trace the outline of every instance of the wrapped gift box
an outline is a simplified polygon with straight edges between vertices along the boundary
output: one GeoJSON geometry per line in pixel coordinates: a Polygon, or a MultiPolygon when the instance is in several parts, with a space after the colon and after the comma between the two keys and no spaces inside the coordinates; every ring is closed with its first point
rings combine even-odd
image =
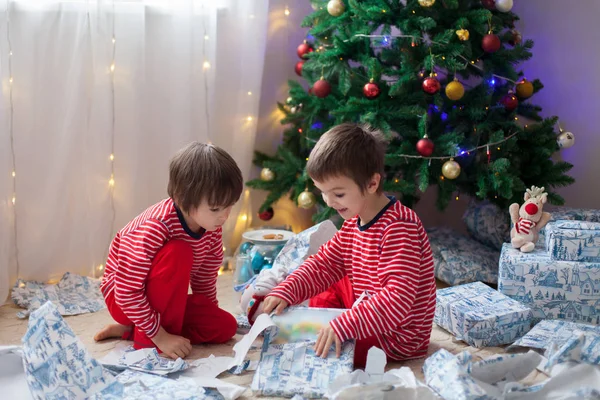
{"type": "Polygon", "coordinates": [[[504,242],[510,241],[510,235],[511,223],[508,209],[501,209],[498,206],[487,201],[482,201],[472,200],[469,204],[463,216],[463,221],[471,237],[481,243],[498,251],[500,251],[504,242]]]}
{"type": "Polygon", "coordinates": [[[590,263],[552,260],[544,248],[536,248],[532,253],[523,253],[508,244],[504,244],[500,259],[498,291],[527,305],[532,309],[534,316],[534,322],[544,319],[563,319],[575,322],[600,324],[600,263],[590,263]]]}
{"type": "MultiPolygon", "coordinates": [[[[550,209],[546,210],[552,215],[551,221],[567,220],[571,220],[593,222],[600,222],[600,209],[584,209],[564,207],[559,207],[555,209],[550,209]]],[[[546,227],[543,227],[539,234],[539,239],[537,244],[540,246],[544,246],[546,242],[545,235],[546,227]]]]}
{"type": "Polygon", "coordinates": [[[355,342],[351,341],[343,343],[340,359],[336,357],[334,345],[330,350],[326,359],[315,355],[314,348],[318,331],[345,310],[292,307],[279,316],[274,316],[273,321],[278,328],[266,330],[260,360],[251,385],[252,390],[258,395],[280,397],[292,397],[298,395],[303,398],[323,398],[334,379],[341,375],[351,373],[353,369],[355,342]]]}
{"type": "Polygon", "coordinates": [[[532,313],[530,308],[510,298],[480,282],[475,282],[469,284],[437,290],[437,301],[434,322],[455,335],[457,339],[462,340],[475,347],[486,347],[512,343],[531,329],[532,313]]]}
{"type": "Polygon", "coordinates": [[[554,260],[569,261],[580,261],[600,263],[600,223],[581,221],[560,220],[551,222],[547,225],[545,234],[546,240],[546,248],[550,257],[554,260]]]}
{"type": "Polygon", "coordinates": [[[431,228],[427,230],[434,259],[435,274],[436,278],[452,286],[477,281],[481,281],[496,284],[497,282],[499,252],[482,244],[475,240],[448,228],[431,228]]]}

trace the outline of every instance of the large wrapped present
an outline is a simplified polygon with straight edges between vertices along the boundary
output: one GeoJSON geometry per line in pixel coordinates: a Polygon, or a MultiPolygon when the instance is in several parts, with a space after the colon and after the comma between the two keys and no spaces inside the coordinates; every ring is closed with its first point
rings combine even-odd
{"type": "Polygon", "coordinates": [[[593,262],[600,263],[600,223],[581,221],[560,220],[549,223],[546,227],[546,248],[550,256],[553,260],[593,262]]]}
{"type": "Polygon", "coordinates": [[[475,347],[482,347],[495,346],[512,343],[531,329],[532,313],[530,308],[504,295],[480,282],[476,282],[464,285],[437,290],[437,301],[434,322],[455,335],[457,339],[462,340],[475,347]]]}
{"type": "Polygon", "coordinates": [[[544,319],[565,319],[575,322],[600,324],[600,263],[590,263],[552,260],[545,250],[537,247],[533,252],[523,253],[509,244],[504,244],[500,259],[498,290],[508,296],[530,306],[534,314],[534,322],[544,319]]]}
{"type": "Polygon", "coordinates": [[[535,325],[528,333],[514,343],[510,348],[524,347],[545,350],[549,349],[552,343],[560,347],[566,344],[573,336],[573,332],[577,331],[584,332],[591,332],[600,337],[600,326],[577,323],[563,320],[543,320],[535,325]]]}
{"type": "Polygon", "coordinates": [[[266,330],[259,363],[254,376],[251,387],[257,394],[267,396],[291,397],[298,395],[304,398],[322,398],[327,392],[328,387],[336,377],[352,372],[353,368],[354,352],[355,344],[353,340],[343,343],[340,359],[336,357],[334,345],[326,358],[318,357],[313,350],[319,330],[346,310],[294,307],[287,310],[280,316],[274,316],[273,321],[276,325],[276,329],[270,329],[266,330]]]}
{"type": "Polygon", "coordinates": [[[431,228],[427,230],[434,259],[434,271],[436,278],[447,283],[452,286],[471,282],[480,281],[497,284],[499,252],[482,244],[475,240],[448,228],[431,228]]]}
{"type": "MultiPolygon", "coordinates": [[[[567,220],[571,220],[593,222],[600,222],[600,209],[587,209],[563,207],[551,208],[550,206],[547,211],[551,213],[551,221],[567,220]]],[[[546,243],[545,238],[546,226],[540,230],[539,235],[538,245],[542,246],[546,243]]]]}
{"type": "Polygon", "coordinates": [[[510,216],[507,209],[500,209],[498,206],[487,201],[480,201],[472,200],[469,204],[463,216],[463,220],[469,233],[472,238],[485,245],[500,251],[504,242],[510,241],[510,216]]]}

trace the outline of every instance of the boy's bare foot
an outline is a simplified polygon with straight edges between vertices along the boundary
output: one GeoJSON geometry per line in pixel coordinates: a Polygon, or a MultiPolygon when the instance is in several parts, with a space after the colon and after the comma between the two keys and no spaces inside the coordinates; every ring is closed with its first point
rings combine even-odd
{"type": "Polygon", "coordinates": [[[130,331],[133,327],[119,324],[109,324],[100,330],[94,337],[94,341],[101,341],[110,338],[121,338],[125,332],[130,331]]]}

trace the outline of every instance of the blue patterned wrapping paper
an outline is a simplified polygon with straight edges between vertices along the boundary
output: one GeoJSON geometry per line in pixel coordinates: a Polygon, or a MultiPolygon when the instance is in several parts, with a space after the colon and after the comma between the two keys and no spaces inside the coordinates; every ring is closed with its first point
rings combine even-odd
{"type": "Polygon", "coordinates": [[[527,332],[531,328],[532,314],[530,308],[504,295],[480,282],[476,282],[460,286],[437,290],[437,299],[434,322],[455,335],[457,339],[462,340],[474,347],[488,347],[512,343],[527,332]]]}
{"type": "Polygon", "coordinates": [[[536,248],[532,253],[523,253],[509,244],[505,244],[500,257],[499,278],[498,290],[506,295],[527,305],[532,309],[534,316],[534,323],[544,319],[563,319],[575,322],[596,324],[600,324],[600,263],[590,263],[552,260],[544,249],[536,248]]]}
{"type": "Polygon", "coordinates": [[[65,273],[59,282],[55,286],[34,281],[25,281],[18,279],[13,288],[11,295],[13,302],[17,305],[28,310],[17,312],[18,318],[26,318],[33,311],[39,308],[49,300],[54,304],[61,315],[74,315],[99,311],[106,307],[104,299],[100,291],[100,280],[69,273],[65,273]]]}
{"type": "MultiPolygon", "coordinates": [[[[600,209],[587,209],[563,207],[558,207],[558,208],[546,210],[551,214],[551,221],[568,220],[595,222],[600,222],[600,209]]],[[[544,246],[546,242],[545,231],[546,233],[546,226],[539,231],[539,239],[536,246],[544,246]]]]}
{"type": "Polygon", "coordinates": [[[182,371],[194,365],[194,361],[188,362],[180,358],[175,360],[159,355],[156,348],[147,348],[136,350],[131,344],[130,346],[122,347],[117,346],[117,348],[104,357],[98,360],[102,365],[113,370],[120,371],[129,369],[156,375],[167,375],[173,373],[182,371]]]}
{"type": "Polygon", "coordinates": [[[595,365],[600,365],[600,333],[592,331],[576,331],[572,332],[571,337],[564,343],[560,344],[553,342],[545,354],[547,362],[543,369],[548,370],[555,365],[570,362],[585,363],[595,365]]]}
{"type": "MultiPolygon", "coordinates": [[[[330,384],[337,376],[352,372],[355,346],[354,340],[343,343],[340,359],[336,358],[334,345],[325,359],[315,355],[314,348],[316,337],[314,331],[299,333],[300,341],[274,344],[277,340],[278,329],[274,327],[266,330],[260,360],[253,379],[251,387],[256,394],[266,396],[292,397],[298,395],[308,399],[324,397],[330,384]]],[[[320,319],[331,320],[345,310],[320,309],[295,307],[288,310],[288,315],[297,316],[299,321],[305,320],[307,315],[314,321],[320,319]],[[321,317],[316,315],[321,313],[321,317]]],[[[296,337],[293,333],[290,337],[296,337]]],[[[275,317],[273,321],[277,324],[275,317]]]]}
{"type": "Polygon", "coordinates": [[[515,342],[510,348],[517,347],[525,347],[545,350],[550,348],[551,344],[561,346],[567,342],[573,336],[573,332],[577,331],[584,332],[591,332],[600,335],[600,326],[583,324],[562,320],[543,320],[538,323],[526,334],[515,342]]]}
{"type": "Polygon", "coordinates": [[[510,241],[510,217],[508,209],[504,210],[493,204],[487,201],[480,201],[473,200],[469,204],[463,216],[463,221],[465,224],[468,232],[472,238],[487,246],[500,251],[504,242],[510,241]]]}
{"type": "Polygon", "coordinates": [[[29,387],[34,399],[81,399],[93,396],[116,396],[122,393],[123,388],[108,371],[104,369],[100,363],[91,357],[81,342],[62,318],[55,305],[48,302],[30,315],[28,330],[22,340],[23,344],[23,361],[29,387]]]}
{"type": "Polygon", "coordinates": [[[498,263],[500,252],[488,247],[473,239],[447,228],[431,228],[427,230],[434,259],[434,271],[436,278],[453,286],[477,281],[481,281],[496,284],[498,279],[498,263]]]}
{"type": "Polygon", "coordinates": [[[578,221],[558,220],[560,221],[550,222],[546,227],[546,248],[552,260],[571,261],[579,261],[600,263],[600,223],[589,222],[585,221],[578,221]]]}

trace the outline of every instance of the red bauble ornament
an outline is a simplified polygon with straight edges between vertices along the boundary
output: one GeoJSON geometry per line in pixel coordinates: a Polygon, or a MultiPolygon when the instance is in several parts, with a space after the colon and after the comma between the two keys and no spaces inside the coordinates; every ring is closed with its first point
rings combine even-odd
{"type": "Polygon", "coordinates": [[[510,112],[516,109],[518,105],[518,100],[517,98],[514,94],[510,93],[506,95],[500,100],[500,101],[503,106],[504,104],[505,109],[510,112]]]}
{"type": "Polygon", "coordinates": [[[309,53],[314,51],[314,49],[307,43],[305,42],[303,43],[297,47],[297,54],[300,58],[304,58],[305,55],[309,53]]]}
{"type": "Polygon", "coordinates": [[[303,65],[305,62],[305,60],[300,60],[302,61],[298,61],[295,66],[295,71],[298,76],[302,76],[302,71],[303,65]]]}
{"type": "Polygon", "coordinates": [[[367,98],[372,99],[376,98],[380,93],[380,89],[378,85],[372,82],[374,81],[372,79],[370,82],[364,85],[363,89],[363,93],[367,98]]]}
{"type": "Polygon", "coordinates": [[[430,76],[423,81],[422,86],[423,90],[427,93],[432,95],[436,93],[441,89],[441,85],[437,78],[430,76]]]}
{"type": "Polygon", "coordinates": [[[266,221],[268,221],[272,219],[274,215],[274,211],[273,208],[269,207],[268,209],[264,211],[259,213],[258,216],[261,220],[266,221]]]}
{"type": "Polygon", "coordinates": [[[322,98],[327,97],[331,91],[331,85],[324,79],[322,78],[316,82],[315,83],[312,88],[313,92],[317,97],[322,98]]]}
{"type": "Polygon", "coordinates": [[[501,43],[500,38],[496,35],[492,33],[489,33],[483,37],[482,42],[482,47],[485,52],[489,53],[493,53],[497,51],[501,48],[501,43]]]}
{"type": "Polygon", "coordinates": [[[424,137],[417,142],[416,149],[419,154],[424,157],[430,157],[434,150],[434,145],[433,141],[428,138],[426,134],[424,137]]]}
{"type": "Polygon", "coordinates": [[[496,8],[495,4],[495,0],[481,0],[482,5],[487,9],[491,10],[495,10],[496,8]]]}

